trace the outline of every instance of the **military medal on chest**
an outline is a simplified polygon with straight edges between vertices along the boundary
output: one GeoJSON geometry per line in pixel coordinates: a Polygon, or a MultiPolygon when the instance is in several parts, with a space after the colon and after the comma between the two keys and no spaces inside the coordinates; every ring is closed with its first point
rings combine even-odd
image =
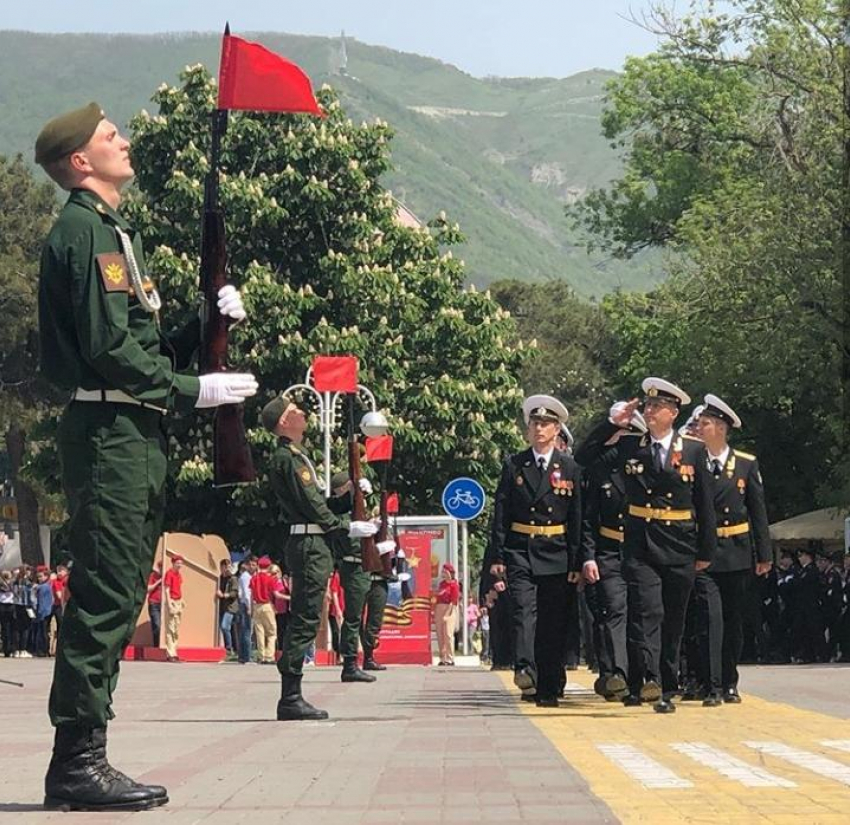
{"type": "Polygon", "coordinates": [[[626,463],[624,469],[625,474],[630,475],[639,475],[644,473],[644,467],[643,463],[636,459],[629,459],[626,463]]]}

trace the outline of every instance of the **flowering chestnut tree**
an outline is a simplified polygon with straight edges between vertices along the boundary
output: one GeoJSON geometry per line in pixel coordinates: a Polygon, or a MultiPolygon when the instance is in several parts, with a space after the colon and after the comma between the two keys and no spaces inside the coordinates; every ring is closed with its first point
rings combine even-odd
{"type": "MultiPolygon", "coordinates": [[[[255,372],[262,389],[246,406],[245,418],[258,469],[258,483],[211,494],[211,419],[208,412],[170,420],[172,471],[170,526],[200,532],[218,532],[231,540],[257,548],[279,541],[277,514],[267,475],[267,460],[274,441],[259,425],[259,410],[273,395],[301,381],[315,354],[355,354],[360,360],[360,381],[371,389],[390,420],[396,446],[390,484],[402,494],[402,512],[435,512],[443,485],[455,475],[472,475],[494,489],[502,456],[518,446],[517,412],[523,395],[516,377],[527,355],[511,317],[486,294],[464,286],[464,266],[449,248],[463,240],[458,226],[441,213],[425,226],[403,226],[395,199],[379,182],[390,163],[391,128],[381,121],[356,125],[347,118],[334,92],[326,86],[317,95],[327,117],[232,112],[221,150],[220,200],[226,219],[230,278],[242,291],[249,319],[231,329],[231,366],[255,372]]],[[[217,85],[204,66],[186,68],[177,86],[162,85],[153,96],[159,113],[142,112],[131,121],[133,157],[138,186],[126,208],[131,221],[143,234],[149,267],[164,294],[164,327],[188,320],[198,308],[199,243],[204,178],[209,168],[210,116],[216,101],[217,85]]],[[[345,466],[344,431],[335,432],[334,470],[345,466]]],[[[319,458],[321,442],[317,426],[308,431],[307,451],[319,458]]]]}

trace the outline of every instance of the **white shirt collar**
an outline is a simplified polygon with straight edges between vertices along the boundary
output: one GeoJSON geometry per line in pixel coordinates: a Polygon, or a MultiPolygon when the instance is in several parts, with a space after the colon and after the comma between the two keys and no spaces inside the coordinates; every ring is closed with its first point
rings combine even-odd
{"type": "Polygon", "coordinates": [[[665,453],[669,450],[673,439],[674,433],[672,429],[666,436],[661,439],[657,439],[651,436],[652,443],[660,443],[665,453]]]}
{"type": "Polygon", "coordinates": [[[727,445],[723,451],[718,455],[713,455],[709,450],[708,452],[710,463],[717,459],[720,463],[721,467],[725,466],[727,460],[730,452],[730,447],[727,445]]]}
{"type": "Polygon", "coordinates": [[[554,450],[554,446],[546,453],[538,453],[533,447],[532,449],[534,460],[535,465],[539,465],[539,460],[542,456],[545,461],[545,466],[547,469],[551,461],[554,450]]]}

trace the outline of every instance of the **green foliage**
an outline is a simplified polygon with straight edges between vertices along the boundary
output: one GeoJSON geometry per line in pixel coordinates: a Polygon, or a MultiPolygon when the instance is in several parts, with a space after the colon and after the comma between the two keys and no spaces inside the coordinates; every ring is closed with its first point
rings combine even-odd
{"type": "Polygon", "coordinates": [[[669,280],[649,295],[615,294],[604,299],[619,384],[629,394],[646,373],[668,375],[694,394],[710,391],[725,397],[745,419],[744,441],[761,456],[772,514],[780,516],[848,500],[850,485],[841,380],[843,319],[842,218],[846,209],[845,157],[846,125],[842,91],[847,49],[841,42],[839,3],[822,0],[740,0],[725,14],[693,14],[680,20],[661,14],[656,18],[665,39],[656,54],[629,62],[625,75],[613,83],[604,122],[607,136],[627,149],[625,177],[606,191],[595,192],[575,214],[606,248],[623,256],[648,246],[666,246],[669,280]]]}
{"type": "Polygon", "coordinates": [[[581,435],[595,415],[608,404],[612,393],[604,356],[612,347],[607,330],[606,318],[599,307],[581,300],[567,283],[556,281],[543,285],[526,284],[516,281],[498,281],[490,288],[496,301],[516,319],[520,338],[534,341],[533,356],[526,363],[521,374],[521,383],[526,394],[539,393],[551,394],[562,400],[570,410],[570,427],[576,437],[581,435]]]}
{"type": "Polygon", "coordinates": [[[3,205],[0,215],[0,312],[4,321],[0,325],[0,430],[5,432],[11,423],[19,424],[33,418],[42,388],[36,378],[37,352],[36,310],[37,304],[37,277],[40,248],[56,209],[55,188],[49,184],[36,182],[29,168],[20,155],[11,160],[0,155],[0,201],[3,205]]]}
{"type": "MultiPolygon", "coordinates": [[[[357,126],[347,118],[333,92],[325,87],[318,97],[329,116],[321,121],[304,116],[232,113],[222,149],[220,199],[226,214],[230,270],[244,297],[250,320],[232,329],[232,364],[256,373],[263,389],[245,411],[261,482],[234,490],[229,508],[209,492],[210,420],[205,416],[173,420],[171,444],[177,495],[172,497],[171,523],[190,530],[216,531],[245,544],[280,541],[274,503],[266,474],[271,437],[258,426],[258,409],[275,394],[302,380],[314,354],[354,353],[361,359],[360,381],[374,391],[380,406],[389,413],[396,444],[392,473],[406,512],[436,512],[443,484],[454,475],[471,475],[496,484],[500,457],[519,443],[513,416],[522,396],[515,377],[526,359],[512,320],[488,295],[463,287],[464,268],[448,247],[463,240],[458,226],[441,213],[425,227],[409,228],[396,221],[397,202],[377,182],[389,167],[390,128],[382,120],[357,126]]],[[[164,293],[166,326],[189,319],[197,304],[198,232],[210,137],[209,116],[215,104],[216,85],[202,66],[185,69],[178,87],[161,86],[154,97],[159,113],[142,113],[132,120],[134,162],[139,188],[125,210],[152,252],[148,263],[164,293]]],[[[338,437],[333,446],[336,466],[344,461],[344,443],[338,437]]],[[[319,441],[314,430],[311,450],[318,453],[319,441]]]]}

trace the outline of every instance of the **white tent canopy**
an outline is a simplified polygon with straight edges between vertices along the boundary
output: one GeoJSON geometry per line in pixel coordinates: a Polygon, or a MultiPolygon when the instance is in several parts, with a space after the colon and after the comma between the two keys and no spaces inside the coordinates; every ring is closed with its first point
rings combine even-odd
{"type": "Polygon", "coordinates": [[[845,520],[850,514],[850,508],[844,507],[834,507],[808,512],[770,525],[770,535],[773,540],[782,541],[799,541],[814,540],[843,543],[844,539],[845,520]]]}

